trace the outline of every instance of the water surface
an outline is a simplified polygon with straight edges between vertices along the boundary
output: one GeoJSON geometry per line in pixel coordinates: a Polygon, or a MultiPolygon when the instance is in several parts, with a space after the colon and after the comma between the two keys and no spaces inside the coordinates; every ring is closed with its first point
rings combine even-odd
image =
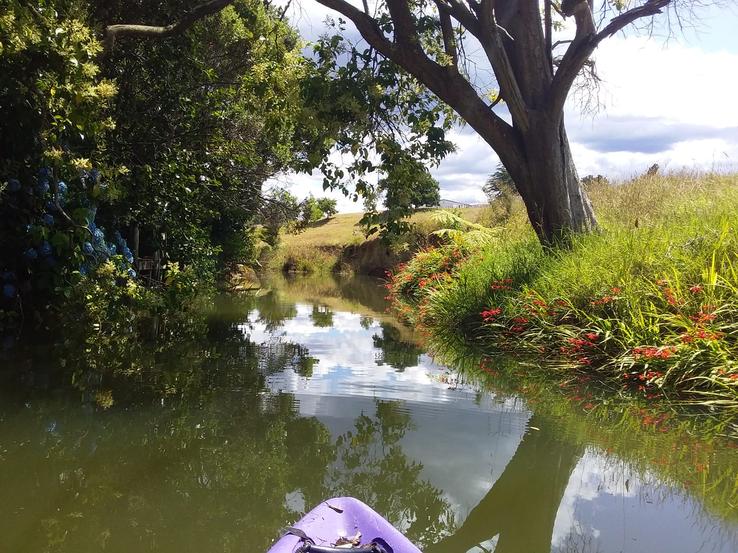
{"type": "Polygon", "coordinates": [[[707,440],[683,441],[669,436],[604,422],[562,400],[543,402],[470,381],[426,355],[411,332],[388,316],[377,281],[278,281],[257,296],[224,296],[202,322],[168,342],[98,344],[95,340],[52,347],[16,347],[0,359],[0,552],[264,552],[281,530],[321,500],[336,495],[355,495],[373,506],[428,553],[643,552],[738,552],[738,519],[730,490],[735,491],[735,454],[707,440]],[[675,466],[674,459],[699,459],[699,466],[675,466]]]}

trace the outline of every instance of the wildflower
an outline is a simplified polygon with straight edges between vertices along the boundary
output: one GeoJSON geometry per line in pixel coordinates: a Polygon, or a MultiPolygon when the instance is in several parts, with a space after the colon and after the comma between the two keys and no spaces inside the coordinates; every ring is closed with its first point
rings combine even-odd
{"type": "Polygon", "coordinates": [[[583,365],[587,366],[591,365],[591,361],[588,357],[584,356],[578,358],[579,363],[583,365]]]}
{"type": "Polygon", "coordinates": [[[52,214],[47,213],[43,215],[42,220],[44,225],[49,226],[53,226],[54,222],[54,218],[52,214]]]}
{"type": "Polygon", "coordinates": [[[485,310],[480,313],[485,322],[488,322],[494,319],[498,315],[502,313],[502,308],[489,308],[491,309],[485,310]]]}
{"type": "Polygon", "coordinates": [[[656,281],[656,284],[661,287],[666,286],[668,285],[668,281],[665,279],[660,279],[656,281]]]}
{"type": "Polygon", "coordinates": [[[85,254],[89,255],[93,255],[94,249],[91,243],[89,242],[84,242],[83,246],[83,250],[85,254]]]}
{"type": "Polygon", "coordinates": [[[617,295],[618,294],[623,290],[619,287],[613,287],[611,290],[612,293],[617,295]]]}
{"type": "Polygon", "coordinates": [[[518,326],[513,326],[511,329],[511,331],[515,333],[519,333],[526,329],[525,328],[525,327],[517,325],[518,326]]]}
{"type": "Polygon", "coordinates": [[[678,302],[676,298],[672,289],[667,287],[665,288],[664,288],[663,292],[668,304],[674,306],[678,304],[678,302]]]}
{"type": "Polygon", "coordinates": [[[599,334],[596,332],[590,332],[585,334],[585,337],[592,342],[593,342],[599,339],[599,334]]]}
{"type": "Polygon", "coordinates": [[[700,285],[694,285],[689,288],[689,291],[693,294],[697,294],[702,292],[703,291],[703,287],[700,285]]]}
{"type": "Polygon", "coordinates": [[[519,324],[525,324],[529,322],[529,319],[525,317],[516,317],[512,319],[513,322],[519,324]]]}
{"type": "Polygon", "coordinates": [[[708,341],[713,341],[721,339],[723,337],[723,333],[715,332],[703,329],[699,329],[696,333],[696,338],[708,341]]]}
{"type": "Polygon", "coordinates": [[[594,404],[590,403],[588,403],[584,405],[584,409],[589,410],[593,409],[594,408],[594,404]]]}
{"type": "Polygon", "coordinates": [[[498,291],[507,290],[511,290],[510,285],[513,281],[510,279],[501,279],[503,280],[498,280],[491,283],[490,288],[493,290],[500,290],[498,291]]]}
{"type": "Polygon", "coordinates": [[[716,315],[712,313],[703,313],[701,312],[696,315],[690,316],[690,319],[694,322],[698,324],[702,324],[711,322],[716,319],[716,315]]]}
{"type": "Polygon", "coordinates": [[[592,306],[603,305],[608,304],[613,302],[616,298],[610,295],[606,295],[596,300],[591,301],[590,303],[592,306]]]}

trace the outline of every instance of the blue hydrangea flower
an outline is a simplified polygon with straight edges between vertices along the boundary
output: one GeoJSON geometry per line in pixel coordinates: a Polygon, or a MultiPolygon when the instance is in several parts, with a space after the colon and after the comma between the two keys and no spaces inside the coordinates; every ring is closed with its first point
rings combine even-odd
{"type": "Polygon", "coordinates": [[[100,174],[99,170],[95,169],[94,169],[89,172],[89,176],[92,180],[93,182],[97,182],[99,178],[100,174]]]}
{"type": "Polygon", "coordinates": [[[42,220],[45,225],[49,226],[53,226],[54,222],[54,218],[52,214],[47,213],[43,215],[42,220]]]}
{"type": "Polygon", "coordinates": [[[128,263],[133,263],[134,259],[134,257],[130,249],[126,248],[123,250],[123,254],[125,258],[128,263]]]}
{"type": "Polygon", "coordinates": [[[85,263],[86,264],[82,264],[79,268],[79,271],[82,276],[86,276],[88,275],[90,270],[89,266],[85,263]]]}
{"type": "Polygon", "coordinates": [[[57,190],[60,196],[64,196],[66,195],[68,191],[68,187],[64,181],[59,181],[57,185],[57,190]]]}
{"type": "Polygon", "coordinates": [[[100,228],[96,228],[93,233],[94,235],[94,240],[97,242],[104,242],[104,233],[100,228]]]}
{"type": "Polygon", "coordinates": [[[136,272],[133,268],[129,268],[127,272],[130,277],[135,279],[137,277],[137,273],[136,272]]]}
{"type": "Polygon", "coordinates": [[[97,229],[97,227],[93,220],[88,223],[88,228],[90,231],[90,232],[94,234],[94,233],[97,229]]]}
{"type": "Polygon", "coordinates": [[[12,178],[8,180],[8,190],[11,192],[16,192],[20,190],[21,188],[21,184],[19,180],[17,179],[12,178]]]}
{"type": "Polygon", "coordinates": [[[35,189],[36,193],[41,196],[45,195],[49,190],[50,186],[48,180],[39,180],[36,184],[35,189]]]}
{"type": "Polygon", "coordinates": [[[41,245],[39,249],[39,253],[43,256],[45,257],[51,255],[52,251],[52,247],[48,241],[44,240],[41,245]]]}
{"type": "Polygon", "coordinates": [[[23,256],[28,260],[34,260],[38,258],[38,254],[36,250],[35,249],[31,247],[24,251],[23,256]]]}
{"type": "Polygon", "coordinates": [[[115,244],[111,243],[109,243],[107,247],[109,255],[114,256],[112,255],[116,255],[117,251],[117,248],[115,244]]]}
{"type": "Polygon", "coordinates": [[[14,284],[6,283],[3,287],[3,296],[9,299],[15,298],[15,297],[17,293],[17,289],[14,284]]]}
{"type": "Polygon", "coordinates": [[[94,251],[94,249],[91,243],[89,242],[84,242],[83,246],[82,246],[84,253],[88,255],[92,255],[94,251]]]}

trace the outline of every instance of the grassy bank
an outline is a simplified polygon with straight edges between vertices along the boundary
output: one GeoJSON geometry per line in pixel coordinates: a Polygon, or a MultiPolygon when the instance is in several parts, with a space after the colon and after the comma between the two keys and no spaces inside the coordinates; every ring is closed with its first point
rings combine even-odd
{"type": "Polygon", "coordinates": [[[570,250],[543,252],[527,225],[521,205],[515,205],[502,225],[481,238],[455,232],[447,245],[421,251],[395,273],[388,287],[397,307],[404,317],[426,330],[434,348],[440,352],[464,351],[470,346],[488,353],[504,351],[523,357],[535,356],[537,369],[549,373],[590,375],[616,390],[630,390],[647,398],[676,397],[686,401],[738,411],[738,176],[676,175],[643,178],[618,185],[597,184],[589,191],[602,225],[602,232],[576,238],[570,250]]]}
{"type": "MultiPolygon", "coordinates": [[[[323,274],[334,272],[383,275],[385,270],[409,258],[412,252],[425,245],[431,232],[439,228],[432,218],[432,211],[426,211],[415,214],[411,219],[415,229],[412,232],[399,238],[390,246],[376,238],[367,239],[359,223],[362,213],[339,214],[329,219],[312,224],[305,229],[295,234],[283,234],[278,248],[272,253],[267,261],[267,267],[272,270],[304,273],[323,274]]],[[[474,221],[479,221],[486,215],[487,209],[474,207],[457,210],[464,218],[474,221]]]]}

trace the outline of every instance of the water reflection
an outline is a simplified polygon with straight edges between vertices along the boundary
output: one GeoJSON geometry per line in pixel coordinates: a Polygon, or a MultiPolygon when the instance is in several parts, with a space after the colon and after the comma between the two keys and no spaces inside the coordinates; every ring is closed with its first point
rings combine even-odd
{"type": "Polygon", "coordinates": [[[533,413],[520,397],[484,391],[457,381],[453,372],[435,362],[414,343],[412,335],[382,312],[381,291],[375,283],[321,283],[318,292],[299,280],[255,297],[224,298],[207,318],[172,332],[175,339],[124,347],[120,341],[71,342],[48,349],[33,348],[4,359],[0,382],[0,551],[120,551],[195,552],[264,551],[280,530],[318,502],[331,495],[353,495],[369,503],[429,553],[495,551],[499,553],[564,552],[736,551],[736,525],[711,514],[685,490],[592,444],[571,431],[571,421],[542,408],[533,413]]]}

